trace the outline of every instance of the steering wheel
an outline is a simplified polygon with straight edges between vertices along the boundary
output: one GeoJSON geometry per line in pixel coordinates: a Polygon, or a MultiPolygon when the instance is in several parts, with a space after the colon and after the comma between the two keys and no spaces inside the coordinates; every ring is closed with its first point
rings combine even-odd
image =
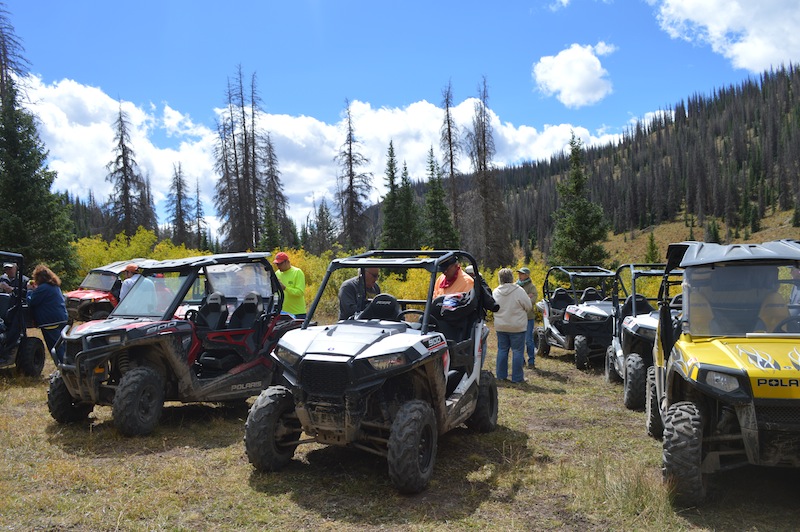
{"type": "Polygon", "coordinates": [[[199,314],[197,309],[188,309],[184,315],[184,319],[188,321],[195,322],[196,322],[197,318],[199,314]]]}
{"type": "MultiPolygon", "coordinates": [[[[423,318],[425,313],[423,310],[415,309],[407,309],[402,311],[398,315],[398,319],[405,321],[404,318],[407,315],[417,315],[423,318]]],[[[429,315],[429,328],[438,328],[438,322],[433,315],[429,315]]],[[[421,325],[421,320],[419,322],[421,325]]]]}
{"type": "Polygon", "coordinates": [[[800,315],[794,315],[786,318],[780,321],[775,327],[773,331],[774,333],[785,332],[800,332],[800,315]],[[794,322],[795,326],[791,330],[784,327],[789,324],[794,322]]]}

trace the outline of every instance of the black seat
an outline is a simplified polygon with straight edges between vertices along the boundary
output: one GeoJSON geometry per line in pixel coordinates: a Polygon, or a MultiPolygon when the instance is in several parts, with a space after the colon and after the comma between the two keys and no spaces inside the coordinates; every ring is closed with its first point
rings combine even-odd
{"type": "Polygon", "coordinates": [[[572,298],[568,293],[566,289],[559,287],[554,291],[550,301],[550,306],[552,310],[564,310],[569,305],[573,304],[574,302],[572,298]]]}
{"type": "Polygon", "coordinates": [[[206,302],[202,305],[198,311],[197,322],[198,326],[215,330],[224,328],[228,317],[228,311],[224,295],[220,292],[213,292],[207,298],[206,302]]]}
{"type": "Polygon", "coordinates": [[[602,299],[602,298],[596,288],[592,287],[588,287],[583,290],[582,294],[580,299],[582,303],[589,301],[598,301],[602,299]]]}
{"type": "Polygon", "coordinates": [[[232,314],[228,327],[232,329],[244,328],[247,329],[253,328],[254,324],[263,311],[263,304],[261,295],[254,291],[248,293],[241,304],[236,308],[232,314]]]}
{"type": "Polygon", "coordinates": [[[636,315],[647,314],[653,311],[653,308],[645,296],[641,294],[632,294],[626,298],[626,299],[620,310],[620,318],[623,318],[633,314],[633,305],[635,299],[636,307],[636,315]]]}
{"type": "Polygon", "coordinates": [[[4,293],[0,293],[0,320],[4,320],[6,318],[6,314],[10,306],[12,297],[11,294],[4,293]]]}
{"type": "Polygon", "coordinates": [[[398,321],[398,315],[401,310],[400,304],[395,297],[389,294],[383,293],[375,296],[369,304],[357,317],[357,319],[365,320],[376,319],[383,320],[398,321]]]}

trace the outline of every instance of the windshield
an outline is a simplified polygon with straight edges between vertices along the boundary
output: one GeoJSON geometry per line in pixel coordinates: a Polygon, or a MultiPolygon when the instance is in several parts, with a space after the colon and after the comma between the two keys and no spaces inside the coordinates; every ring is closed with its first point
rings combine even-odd
{"type": "Polygon", "coordinates": [[[226,300],[241,303],[244,299],[245,295],[251,292],[256,292],[265,300],[271,299],[273,293],[270,276],[264,265],[257,263],[214,265],[207,267],[206,272],[211,288],[209,292],[220,292],[225,295],[226,300]]]}
{"type": "Polygon", "coordinates": [[[90,271],[81,284],[80,287],[86,289],[93,289],[97,290],[110,291],[119,277],[115,274],[108,272],[90,271]]]}
{"type": "Polygon", "coordinates": [[[116,316],[141,317],[151,317],[162,318],[173,302],[176,294],[182,293],[182,288],[188,277],[176,272],[170,272],[148,276],[140,275],[132,287],[112,313],[116,316]]]}
{"type": "Polygon", "coordinates": [[[800,315],[800,271],[795,263],[757,263],[737,262],[687,268],[684,273],[683,292],[684,326],[691,334],[713,336],[721,335],[732,336],[744,336],[749,333],[760,332],[790,332],[796,325],[789,327],[786,321],[791,315],[800,315]]]}

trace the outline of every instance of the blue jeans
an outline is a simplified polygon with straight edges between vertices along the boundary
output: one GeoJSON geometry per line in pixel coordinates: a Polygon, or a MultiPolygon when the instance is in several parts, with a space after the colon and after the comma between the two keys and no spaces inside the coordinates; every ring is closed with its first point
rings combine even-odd
{"type": "Polygon", "coordinates": [[[535,323],[535,319],[527,319],[527,329],[525,333],[525,342],[527,350],[528,358],[528,363],[532,365],[535,364],[535,352],[536,348],[534,336],[535,323]]]}
{"type": "Polygon", "coordinates": [[[512,371],[511,382],[521,382],[524,378],[523,366],[524,364],[525,332],[512,333],[511,332],[497,332],[498,353],[496,361],[496,377],[502,380],[507,379],[508,375],[508,356],[509,348],[512,352],[512,371]]]}

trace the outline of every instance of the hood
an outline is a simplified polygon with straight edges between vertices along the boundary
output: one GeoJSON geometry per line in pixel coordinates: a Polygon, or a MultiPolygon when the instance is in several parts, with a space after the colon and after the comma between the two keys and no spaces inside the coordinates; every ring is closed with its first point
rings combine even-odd
{"type": "Polygon", "coordinates": [[[499,285],[496,289],[499,293],[503,295],[507,295],[520,287],[515,283],[507,283],[499,285]]]}
{"type": "Polygon", "coordinates": [[[65,294],[68,299],[87,300],[99,300],[106,299],[110,300],[112,296],[109,292],[101,290],[85,288],[80,288],[69,292],[65,294]]]}
{"type": "Polygon", "coordinates": [[[127,331],[133,329],[143,326],[149,326],[155,323],[151,320],[147,320],[142,318],[108,318],[104,319],[91,321],[72,326],[69,330],[68,336],[74,338],[93,334],[104,333],[116,330],[123,330],[127,331]]]}
{"type": "Polygon", "coordinates": [[[699,365],[711,365],[746,373],[754,398],[789,399],[800,399],[800,344],[796,338],[763,337],[765,338],[725,338],[693,343],[689,351],[692,356],[685,359],[689,375],[697,379],[699,365]]]}
{"type": "Polygon", "coordinates": [[[297,354],[310,354],[343,355],[351,357],[376,355],[401,351],[418,342],[423,338],[419,331],[413,330],[401,323],[350,323],[344,322],[327,326],[319,326],[289,331],[280,339],[279,344],[297,354]]]}

